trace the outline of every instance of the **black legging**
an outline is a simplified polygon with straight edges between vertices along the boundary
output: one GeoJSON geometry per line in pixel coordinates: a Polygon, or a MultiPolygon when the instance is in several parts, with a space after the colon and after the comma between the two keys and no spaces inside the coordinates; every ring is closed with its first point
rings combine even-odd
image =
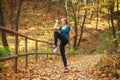
{"type": "Polygon", "coordinates": [[[54,32],[54,37],[55,45],[57,46],[58,39],[60,39],[60,50],[62,58],[64,65],[64,67],[67,67],[67,62],[65,54],[65,46],[68,42],[68,40],[62,35],[58,32],[54,32]]]}

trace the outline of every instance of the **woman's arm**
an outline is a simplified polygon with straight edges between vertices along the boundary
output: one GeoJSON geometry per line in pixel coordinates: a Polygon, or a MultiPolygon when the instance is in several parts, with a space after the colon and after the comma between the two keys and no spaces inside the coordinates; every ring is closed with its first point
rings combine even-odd
{"type": "Polygon", "coordinates": [[[70,30],[71,34],[72,34],[70,38],[70,41],[73,40],[73,39],[75,36],[76,35],[74,30],[71,26],[70,30]]]}
{"type": "Polygon", "coordinates": [[[60,29],[56,26],[58,25],[58,21],[57,19],[55,25],[53,29],[56,31],[58,31],[60,29]]]}

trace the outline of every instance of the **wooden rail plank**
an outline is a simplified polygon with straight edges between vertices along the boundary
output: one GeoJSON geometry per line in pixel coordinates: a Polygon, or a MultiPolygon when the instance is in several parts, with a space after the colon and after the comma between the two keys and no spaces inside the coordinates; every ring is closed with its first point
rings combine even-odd
{"type": "Polygon", "coordinates": [[[20,57],[17,55],[10,55],[12,56],[0,57],[0,62],[13,59],[20,57]]]}
{"type": "MultiPolygon", "coordinates": [[[[31,53],[33,52],[29,53],[22,53],[17,55],[13,55],[4,57],[0,57],[0,62],[7,60],[13,59],[21,57],[28,55],[28,56],[31,55],[36,55],[34,54],[42,55],[46,55],[46,53],[46,52],[39,52],[31,53]]],[[[49,53],[49,51],[47,54],[50,55],[61,55],[58,53],[51,53],[53,52],[49,53]]]]}
{"type": "Polygon", "coordinates": [[[3,27],[0,26],[0,31],[6,32],[11,34],[16,35],[27,38],[27,39],[40,42],[45,43],[51,44],[51,45],[55,43],[47,41],[38,40],[34,38],[31,38],[27,36],[16,31],[11,30],[7,28],[3,27]]]}

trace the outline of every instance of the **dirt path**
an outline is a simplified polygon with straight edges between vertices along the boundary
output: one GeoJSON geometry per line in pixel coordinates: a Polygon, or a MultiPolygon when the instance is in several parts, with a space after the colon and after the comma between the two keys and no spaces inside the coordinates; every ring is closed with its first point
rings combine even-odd
{"type": "MultiPolygon", "coordinates": [[[[19,69],[18,74],[13,74],[13,75],[10,73],[9,76],[4,76],[8,78],[7,80],[11,80],[9,79],[16,80],[96,80],[92,78],[89,72],[91,66],[92,66],[98,62],[103,55],[98,54],[100,55],[98,55],[77,55],[69,57],[68,58],[68,64],[69,72],[65,73],[64,73],[62,69],[63,69],[63,65],[61,59],[53,60],[40,61],[36,64],[35,62],[29,62],[29,66],[28,69],[22,68],[23,67],[22,62],[19,66],[19,69]],[[10,75],[11,74],[11,77],[10,75]]],[[[6,80],[5,78],[1,78],[2,80],[6,80]]]]}

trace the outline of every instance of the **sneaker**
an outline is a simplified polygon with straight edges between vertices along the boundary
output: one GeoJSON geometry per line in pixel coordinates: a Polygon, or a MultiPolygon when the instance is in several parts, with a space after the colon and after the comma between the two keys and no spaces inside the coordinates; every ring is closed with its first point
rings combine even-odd
{"type": "Polygon", "coordinates": [[[58,47],[57,45],[55,48],[54,46],[53,52],[55,53],[57,51],[58,47]]]}
{"type": "Polygon", "coordinates": [[[64,67],[64,70],[68,70],[68,68],[66,67],[64,67]]]}
{"type": "Polygon", "coordinates": [[[66,67],[64,67],[64,73],[68,73],[69,71],[70,70],[66,67]]]}

